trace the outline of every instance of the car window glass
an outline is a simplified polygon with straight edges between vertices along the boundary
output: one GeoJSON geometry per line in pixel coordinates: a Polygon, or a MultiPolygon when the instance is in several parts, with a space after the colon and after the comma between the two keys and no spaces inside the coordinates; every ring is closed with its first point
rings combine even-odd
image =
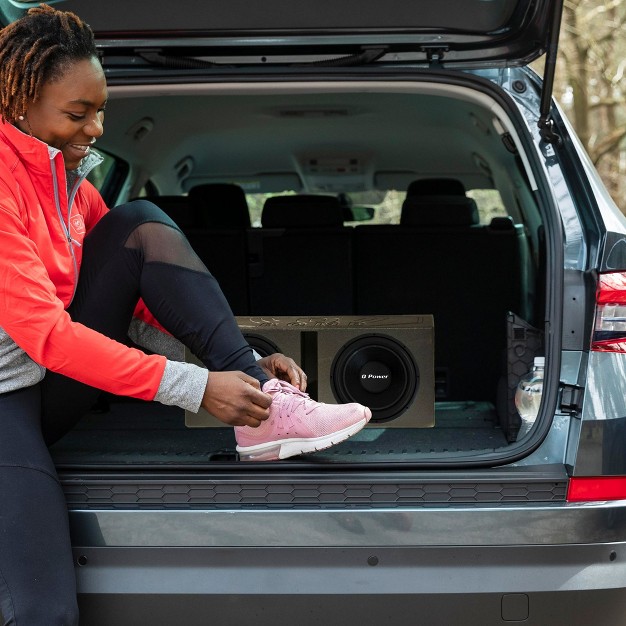
{"type": "MultiPolygon", "coordinates": [[[[375,194],[369,191],[365,192],[352,192],[347,194],[353,207],[366,206],[372,207],[375,210],[373,219],[361,222],[354,222],[354,224],[365,225],[394,224],[400,224],[401,207],[406,195],[405,191],[393,190],[388,190],[385,192],[378,192],[375,194]]],[[[351,221],[346,224],[353,224],[351,221]]]]}
{"type": "Polygon", "coordinates": [[[506,217],[508,214],[499,191],[495,189],[473,189],[466,192],[466,195],[475,200],[478,210],[481,224],[485,225],[489,224],[494,217],[506,217]]]}
{"type": "Polygon", "coordinates": [[[100,165],[92,169],[86,178],[100,191],[101,191],[106,181],[108,176],[113,170],[116,164],[116,159],[109,154],[99,151],[98,153],[104,159],[100,165]]]}

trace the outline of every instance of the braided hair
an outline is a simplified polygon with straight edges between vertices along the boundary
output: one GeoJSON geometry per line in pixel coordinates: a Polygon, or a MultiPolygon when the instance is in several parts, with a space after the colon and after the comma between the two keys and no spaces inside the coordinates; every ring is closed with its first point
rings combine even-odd
{"type": "Polygon", "coordinates": [[[46,4],[29,9],[25,16],[0,30],[0,118],[4,121],[14,122],[19,116],[25,113],[29,103],[37,100],[43,86],[47,83],[60,79],[71,62],[97,57],[97,53],[93,32],[90,27],[73,13],[54,9],[46,4]]]}

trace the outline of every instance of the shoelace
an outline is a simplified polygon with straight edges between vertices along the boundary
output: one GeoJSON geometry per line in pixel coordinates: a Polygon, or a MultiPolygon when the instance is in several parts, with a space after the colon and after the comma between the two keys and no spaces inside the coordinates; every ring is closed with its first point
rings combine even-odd
{"type": "MultiPolygon", "coordinates": [[[[301,405],[303,405],[305,414],[308,415],[318,407],[319,403],[311,400],[309,394],[303,392],[285,381],[276,379],[264,387],[265,393],[280,393],[288,395],[280,404],[278,416],[282,419],[290,418],[294,411],[301,405]]],[[[295,424],[291,423],[292,427],[295,424]]]]}

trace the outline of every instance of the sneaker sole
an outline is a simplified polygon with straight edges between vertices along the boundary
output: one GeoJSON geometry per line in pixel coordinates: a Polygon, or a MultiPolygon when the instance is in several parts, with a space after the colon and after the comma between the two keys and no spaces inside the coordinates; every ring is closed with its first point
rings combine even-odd
{"type": "Polygon", "coordinates": [[[344,429],[325,436],[314,438],[295,438],[269,442],[253,446],[243,447],[237,446],[236,449],[242,461],[256,461],[279,460],[302,454],[313,453],[330,447],[344,441],[364,428],[369,419],[364,418],[358,422],[344,429]]]}

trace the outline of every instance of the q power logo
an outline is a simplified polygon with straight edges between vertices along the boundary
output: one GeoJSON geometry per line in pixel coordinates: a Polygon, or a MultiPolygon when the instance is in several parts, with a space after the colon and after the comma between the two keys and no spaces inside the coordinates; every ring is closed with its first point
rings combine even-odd
{"type": "Polygon", "coordinates": [[[362,388],[369,393],[376,394],[385,392],[393,384],[392,371],[383,363],[374,361],[366,364],[359,373],[359,383],[362,388]]]}

